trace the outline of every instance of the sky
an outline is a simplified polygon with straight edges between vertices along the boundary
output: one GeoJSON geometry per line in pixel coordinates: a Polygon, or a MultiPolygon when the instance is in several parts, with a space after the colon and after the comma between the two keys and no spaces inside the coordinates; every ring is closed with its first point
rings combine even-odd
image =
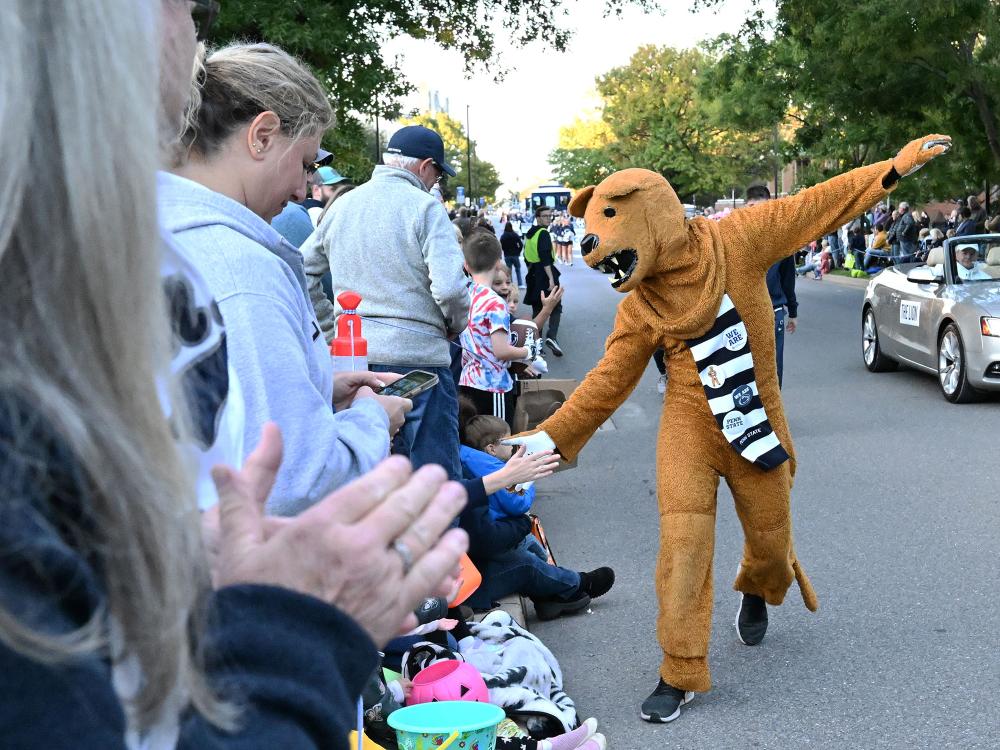
{"type": "MultiPolygon", "coordinates": [[[[471,79],[465,78],[461,54],[440,49],[434,43],[405,37],[390,40],[383,48],[383,55],[400,57],[402,71],[418,90],[404,102],[403,111],[428,109],[428,90],[437,91],[442,108],[448,99],[450,115],[464,123],[468,104],[471,137],[477,142],[477,155],[495,164],[505,185],[497,193],[502,196],[507,187],[522,191],[552,178],[547,156],[557,145],[560,126],[571,124],[576,117],[596,117],[600,101],[595,88],[595,78],[614,67],[627,64],[633,52],[645,43],[685,48],[725,32],[736,32],[749,12],[751,0],[727,0],[718,11],[690,12],[691,0],[662,0],[663,14],[647,14],[630,7],[619,17],[603,17],[604,0],[565,0],[571,12],[564,24],[575,32],[563,54],[537,43],[521,49],[506,49],[499,58],[500,66],[508,71],[502,81],[496,83],[490,74],[475,70],[471,79]],[[552,83],[539,86],[537,80],[541,72],[552,83]]],[[[503,39],[498,37],[496,47],[504,49],[503,39]]]]}

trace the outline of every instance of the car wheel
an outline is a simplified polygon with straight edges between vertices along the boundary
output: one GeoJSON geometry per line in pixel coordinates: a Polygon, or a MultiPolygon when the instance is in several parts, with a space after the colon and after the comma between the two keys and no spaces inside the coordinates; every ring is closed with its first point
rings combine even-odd
{"type": "Polygon", "coordinates": [[[944,397],[952,403],[967,403],[976,399],[979,394],[968,382],[967,373],[967,364],[964,348],[964,344],[957,326],[953,323],[949,323],[942,332],[939,341],[939,358],[938,365],[939,381],[944,397]]]}
{"type": "Polygon", "coordinates": [[[896,370],[899,364],[881,352],[877,327],[872,307],[866,307],[863,315],[862,336],[862,352],[865,365],[870,372],[886,372],[896,370]]]}

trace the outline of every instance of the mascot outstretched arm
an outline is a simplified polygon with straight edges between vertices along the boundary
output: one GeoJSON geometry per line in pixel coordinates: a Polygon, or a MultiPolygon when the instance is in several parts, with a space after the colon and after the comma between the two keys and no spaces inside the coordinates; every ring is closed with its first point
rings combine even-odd
{"type": "Polygon", "coordinates": [[[850,221],[893,191],[900,179],[949,149],[948,136],[932,135],[911,142],[891,160],[853,170],[792,196],[739,209],[717,222],[698,217],[688,221],[671,186],[659,173],[628,168],[576,194],[569,211],[587,222],[581,248],[586,264],[609,275],[613,288],[627,295],[621,304],[603,357],[563,406],[532,433],[512,438],[533,450],[553,446],[567,459],[574,459],[596,430],[632,392],[656,347],[665,347],[669,381],[657,446],[657,476],[661,545],[655,574],[659,606],[657,633],[663,653],[657,688],[642,705],[641,717],[650,721],[671,721],[695,692],[710,689],[708,654],[712,608],[714,531],[718,482],[724,478],[732,492],[745,539],[742,560],[733,587],[742,595],[736,630],[743,643],[757,644],[767,630],[767,605],[780,605],[793,580],[797,582],[807,609],[816,610],[819,601],[795,554],[791,528],[790,493],[794,471],[794,450],[783,410],[775,363],[774,314],[764,280],[768,268],[800,247],[850,221]]]}

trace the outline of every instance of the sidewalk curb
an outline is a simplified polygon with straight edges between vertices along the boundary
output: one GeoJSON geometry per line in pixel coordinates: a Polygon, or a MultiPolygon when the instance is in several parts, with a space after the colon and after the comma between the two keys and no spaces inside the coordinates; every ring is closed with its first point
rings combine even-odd
{"type": "Polygon", "coordinates": [[[859,278],[849,277],[831,274],[828,274],[823,277],[823,281],[831,281],[834,283],[861,288],[866,288],[871,277],[865,278],[859,278]]]}
{"type": "Polygon", "coordinates": [[[527,611],[525,598],[519,595],[515,594],[499,600],[496,607],[490,610],[482,612],[476,614],[474,619],[478,622],[490,611],[494,611],[499,609],[507,613],[522,627],[530,632],[527,620],[527,611]]]}

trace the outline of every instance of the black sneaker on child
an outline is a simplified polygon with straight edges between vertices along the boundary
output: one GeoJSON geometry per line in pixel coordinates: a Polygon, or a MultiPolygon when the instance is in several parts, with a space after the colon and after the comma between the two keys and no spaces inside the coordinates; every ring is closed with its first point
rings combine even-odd
{"type": "Polygon", "coordinates": [[[580,572],[581,581],[580,586],[581,590],[593,599],[604,595],[611,589],[615,581],[615,575],[613,570],[609,567],[602,567],[589,572],[580,572]]]}
{"type": "Polygon", "coordinates": [[[532,600],[538,620],[551,620],[564,615],[577,613],[587,608],[590,604],[592,598],[581,590],[580,592],[568,599],[532,600]]]}
{"type": "Polygon", "coordinates": [[[559,345],[556,339],[552,337],[545,338],[546,345],[552,352],[555,356],[559,357],[563,357],[563,351],[559,345]]]}
{"type": "Polygon", "coordinates": [[[763,598],[756,595],[743,593],[741,599],[736,618],[735,625],[740,642],[749,646],[760,644],[765,635],[768,624],[768,618],[766,604],[763,598]]]}
{"type": "Polygon", "coordinates": [[[653,723],[668,723],[679,717],[681,706],[691,701],[694,696],[694,692],[681,690],[670,685],[661,678],[657,686],[652,693],[642,704],[640,716],[643,720],[653,723]]]}

